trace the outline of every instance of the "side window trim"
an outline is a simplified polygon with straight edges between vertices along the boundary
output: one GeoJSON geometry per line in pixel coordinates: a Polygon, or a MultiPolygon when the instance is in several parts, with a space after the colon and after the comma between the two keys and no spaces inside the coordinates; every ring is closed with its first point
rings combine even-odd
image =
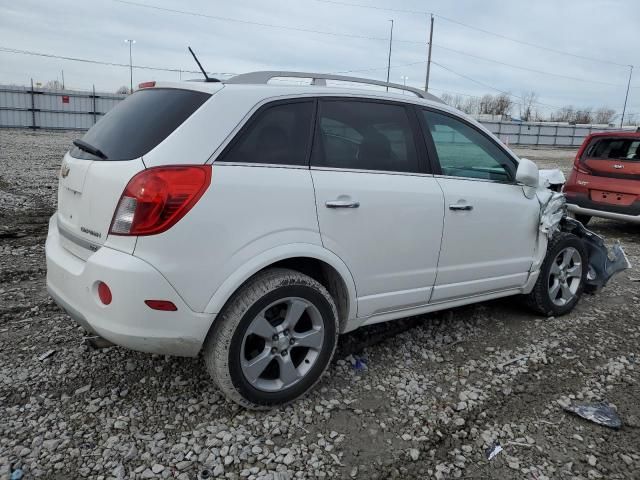
{"type": "MultiPolygon", "coordinates": [[[[516,184],[515,179],[515,175],[518,165],[516,160],[505,148],[484,132],[465,119],[458,116],[454,115],[449,112],[426,106],[417,106],[417,110],[429,111],[438,114],[447,116],[471,128],[481,135],[500,150],[510,161],[512,166],[512,171],[507,172],[513,177],[509,181],[491,180],[468,177],[454,177],[464,180],[481,181],[505,184],[516,184]]],[[[418,118],[421,123],[424,136],[427,143],[432,151],[430,158],[436,158],[437,167],[433,170],[439,172],[435,174],[443,176],[438,155],[429,125],[424,115],[419,112],[418,118]]]]}
{"type": "Polygon", "coordinates": [[[424,144],[422,137],[420,120],[414,109],[415,104],[378,98],[374,98],[353,96],[322,96],[316,98],[316,103],[313,141],[309,160],[311,168],[329,170],[335,170],[384,174],[417,175],[432,175],[434,174],[429,153],[424,144]],[[371,103],[376,103],[403,107],[406,114],[412,133],[412,137],[418,158],[419,172],[392,171],[357,169],[334,167],[327,167],[319,165],[312,165],[312,161],[315,150],[321,142],[319,137],[320,133],[320,111],[321,103],[339,101],[371,103]]]}
{"type": "MultiPolygon", "coordinates": [[[[218,155],[214,158],[213,163],[218,162],[222,163],[237,164],[237,162],[228,162],[224,159],[233,148],[244,139],[246,133],[251,130],[260,118],[263,112],[273,107],[284,105],[304,103],[313,103],[312,110],[312,117],[310,122],[309,137],[307,144],[307,150],[305,154],[305,165],[283,164],[273,164],[280,168],[302,168],[309,169],[310,165],[313,139],[318,108],[318,99],[314,97],[304,97],[302,98],[290,98],[268,101],[257,108],[244,123],[218,155]]],[[[240,162],[240,163],[253,166],[268,165],[255,162],[240,162]]]]}

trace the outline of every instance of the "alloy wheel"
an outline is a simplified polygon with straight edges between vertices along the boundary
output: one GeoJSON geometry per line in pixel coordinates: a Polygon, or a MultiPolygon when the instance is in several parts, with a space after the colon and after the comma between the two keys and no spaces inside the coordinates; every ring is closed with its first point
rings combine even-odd
{"type": "Polygon", "coordinates": [[[287,297],[272,303],[265,308],[252,319],[243,337],[241,349],[241,366],[244,377],[256,389],[267,392],[277,392],[289,388],[301,380],[313,366],[320,355],[324,341],[324,322],[319,310],[308,300],[297,297],[287,297]]]}
{"type": "Polygon", "coordinates": [[[572,247],[566,247],[560,251],[552,263],[549,273],[548,284],[548,291],[551,301],[558,306],[563,306],[570,302],[576,295],[582,280],[582,261],[579,251],[572,247]]]}

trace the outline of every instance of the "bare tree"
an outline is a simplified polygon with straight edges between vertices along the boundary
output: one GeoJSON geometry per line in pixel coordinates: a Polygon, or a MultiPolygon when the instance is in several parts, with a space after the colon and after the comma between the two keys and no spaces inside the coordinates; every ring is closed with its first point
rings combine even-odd
{"type": "Polygon", "coordinates": [[[503,93],[499,95],[494,98],[494,104],[493,113],[497,115],[508,115],[513,105],[513,101],[509,95],[503,93]]]}
{"type": "Polygon", "coordinates": [[[589,124],[593,123],[593,116],[591,107],[587,107],[576,111],[574,121],[577,124],[589,124]]]}
{"type": "Polygon", "coordinates": [[[529,91],[531,92],[524,93],[521,98],[522,101],[520,105],[520,116],[521,120],[526,121],[532,120],[535,115],[534,109],[534,105],[538,97],[537,93],[533,91],[529,91]]]}
{"type": "Polygon", "coordinates": [[[57,80],[51,80],[46,82],[44,86],[44,88],[56,90],[62,90],[63,88],[62,83],[56,79],[57,80]]]}
{"type": "Polygon", "coordinates": [[[122,86],[118,88],[115,93],[118,94],[126,94],[130,93],[129,91],[129,87],[125,86],[122,86]]]}
{"type": "Polygon", "coordinates": [[[615,114],[615,110],[605,106],[604,106],[597,109],[594,114],[594,119],[595,123],[600,124],[609,124],[615,114]]]}

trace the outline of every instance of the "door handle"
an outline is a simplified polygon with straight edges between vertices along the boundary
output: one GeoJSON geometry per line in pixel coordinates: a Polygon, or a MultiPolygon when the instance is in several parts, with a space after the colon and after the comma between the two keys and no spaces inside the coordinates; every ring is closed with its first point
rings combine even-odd
{"type": "Polygon", "coordinates": [[[449,207],[450,210],[459,211],[469,211],[473,210],[473,206],[472,205],[464,204],[450,204],[449,207]]]}
{"type": "Polygon", "coordinates": [[[327,201],[325,204],[326,207],[335,209],[336,208],[358,208],[360,205],[360,203],[356,201],[348,200],[334,200],[332,201],[327,201]]]}

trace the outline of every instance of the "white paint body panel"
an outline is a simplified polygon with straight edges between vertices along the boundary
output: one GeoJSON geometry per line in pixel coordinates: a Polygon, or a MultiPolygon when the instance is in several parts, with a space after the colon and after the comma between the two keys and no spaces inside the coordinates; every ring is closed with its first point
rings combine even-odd
{"type": "Polygon", "coordinates": [[[526,282],[534,257],[537,239],[540,207],[536,198],[530,199],[524,197],[522,186],[494,182],[447,177],[441,177],[437,180],[443,190],[445,199],[445,216],[443,238],[436,284],[431,301],[438,302],[512,288],[522,287],[526,282]],[[450,210],[449,206],[457,203],[471,205],[472,210],[450,210]]]}
{"type": "Polygon", "coordinates": [[[213,166],[211,185],[205,194],[187,215],[172,228],[158,235],[139,237],[135,250],[135,255],[155,266],[177,290],[192,309],[200,312],[204,311],[214,293],[230,275],[263,252],[282,245],[297,243],[321,245],[315,208],[314,192],[309,169],[271,168],[225,165],[220,163],[213,166]]]}
{"type": "Polygon", "coordinates": [[[312,169],[320,227],[323,245],[343,260],[353,275],[358,290],[358,317],[369,316],[380,312],[421,305],[428,302],[435,279],[441,240],[443,215],[443,199],[442,192],[435,179],[431,176],[322,170],[312,169]],[[351,200],[359,202],[359,208],[334,209],[325,207],[326,202],[335,200],[351,200]]]}

